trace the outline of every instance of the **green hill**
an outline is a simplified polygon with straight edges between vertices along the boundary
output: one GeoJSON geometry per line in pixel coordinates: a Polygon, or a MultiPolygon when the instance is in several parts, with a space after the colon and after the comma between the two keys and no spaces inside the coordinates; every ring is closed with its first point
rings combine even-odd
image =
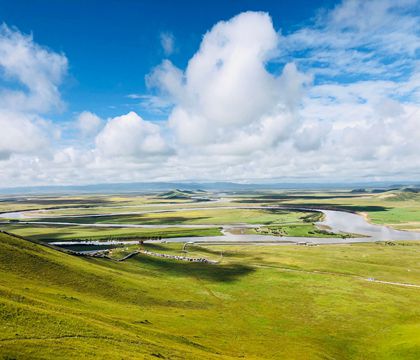
{"type": "MultiPolygon", "coordinates": [[[[209,248],[191,247],[190,254],[218,258],[223,253],[220,265],[182,262],[139,255],[123,262],[74,256],[0,232],[0,359],[207,359],[418,359],[420,355],[420,311],[418,307],[420,289],[365,281],[367,277],[403,283],[418,283],[420,246],[418,242],[389,246],[382,244],[367,244],[309,247],[284,246],[214,247],[209,248]]],[[[179,244],[156,244],[154,251],[178,252],[179,244]]]]}
{"type": "Polygon", "coordinates": [[[73,256],[2,233],[0,234],[0,358],[8,359],[83,358],[118,359],[141,358],[146,357],[185,358],[185,354],[190,353],[189,359],[197,356],[207,359],[207,350],[192,341],[174,332],[163,333],[159,326],[164,319],[150,321],[150,308],[172,311],[199,306],[194,300],[182,301],[173,293],[157,290],[162,285],[151,285],[151,281],[159,281],[165,283],[156,272],[127,263],[114,263],[107,260],[73,256]]]}
{"type": "Polygon", "coordinates": [[[195,194],[194,193],[190,191],[185,191],[176,189],[171,191],[163,193],[158,195],[158,197],[166,199],[191,199],[191,196],[195,194]]]}
{"type": "Polygon", "coordinates": [[[203,201],[207,201],[210,199],[205,198],[201,198],[205,192],[206,191],[200,190],[193,191],[189,190],[184,190],[177,189],[170,191],[159,194],[158,197],[163,199],[176,200],[186,200],[203,201]]]}

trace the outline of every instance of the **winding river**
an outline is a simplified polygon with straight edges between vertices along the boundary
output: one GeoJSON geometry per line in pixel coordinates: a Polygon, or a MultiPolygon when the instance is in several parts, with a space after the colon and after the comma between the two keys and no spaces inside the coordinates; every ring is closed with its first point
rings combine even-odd
{"type": "MultiPolygon", "coordinates": [[[[255,206],[251,207],[239,206],[226,206],[219,209],[267,209],[313,211],[323,212],[324,216],[322,221],[315,223],[320,228],[326,228],[333,233],[349,233],[361,235],[354,237],[332,237],[328,238],[310,237],[289,237],[253,234],[232,234],[229,230],[237,228],[252,228],[263,226],[262,224],[227,224],[223,225],[215,224],[187,224],[165,225],[135,224],[119,224],[99,223],[93,224],[69,222],[33,221],[27,216],[27,212],[17,212],[0,214],[0,218],[7,219],[18,219],[25,224],[66,225],[90,227],[119,228],[152,228],[156,229],[167,228],[198,228],[223,227],[222,236],[185,237],[161,239],[165,242],[180,242],[218,244],[230,243],[247,244],[288,244],[292,243],[321,244],[344,243],[367,242],[401,240],[420,240],[420,233],[396,230],[382,225],[375,225],[368,222],[365,218],[359,214],[335,210],[297,208],[287,208],[279,206],[255,206]]],[[[103,245],[130,244],[138,242],[129,240],[127,241],[97,241],[59,242],[51,243],[59,246],[66,245],[103,245]]],[[[99,214],[96,216],[108,216],[147,213],[145,212],[99,214]]],[[[202,210],[209,209],[209,207],[186,208],[186,210],[202,210]]],[[[172,210],[152,210],[147,212],[179,211],[182,209],[172,210]]],[[[66,219],[81,217],[78,215],[65,215],[66,219]]]]}

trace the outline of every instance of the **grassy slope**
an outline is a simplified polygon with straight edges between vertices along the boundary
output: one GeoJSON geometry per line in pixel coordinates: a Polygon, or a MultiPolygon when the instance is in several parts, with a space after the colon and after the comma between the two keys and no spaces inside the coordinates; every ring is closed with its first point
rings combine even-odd
{"type": "MultiPolygon", "coordinates": [[[[223,264],[216,266],[179,262],[142,256],[137,256],[123,263],[74,257],[0,233],[0,355],[4,358],[34,359],[43,358],[91,358],[124,359],[165,357],[175,359],[240,358],[255,359],[272,358],[305,359],[418,359],[420,355],[420,312],[418,305],[420,289],[400,287],[363,281],[352,276],[374,277],[382,280],[419,283],[420,269],[420,244],[388,246],[376,244],[316,247],[308,248],[295,246],[230,248],[225,247],[193,248],[190,256],[204,254],[218,258],[220,250],[224,251],[223,264]],[[318,269],[325,273],[310,273],[318,269]]],[[[176,253],[175,244],[168,251],[176,253]]]]}
{"type": "MultiPolygon", "coordinates": [[[[186,352],[207,358],[206,352],[189,340],[177,335],[175,330],[161,333],[161,329],[148,320],[150,310],[161,312],[166,309],[175,312],[191,306],[190,302],[181,300],[185,293],[178,295],[160,290],[158,284],[152,284],[159,279],[162,285],[167,283],[158,272],[131,264],[118,264],[118,269],[110,261],[77,258],[1,234],[0,269],[0,316],[1,330],[0,354],[6,358],[57,358],[57,353],[62,358],[104,358],[105,353],[107,359],[136,358],[159,353],[176,358],[183,358],[186,352]]],[[[195,296],[195,304],[200,304],[200,296],[195,296]]],[[[157,322],[166,322],[162,316],[157,322]]]]}

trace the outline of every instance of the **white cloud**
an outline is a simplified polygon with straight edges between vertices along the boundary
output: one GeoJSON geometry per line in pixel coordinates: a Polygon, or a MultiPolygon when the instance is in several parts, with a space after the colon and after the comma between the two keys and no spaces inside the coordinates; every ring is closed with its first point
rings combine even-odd
{"type": "Polygon", "coordinates": [[[145,157],[152,156],[156,156],[168,154],[169,149],[162,136],[158,125],[144,120],[133,111],[128,114],[110,119],[102,130],[97,136],[95,140],[96,146],[101,155],[108,157],[138,157],[140,161],[145,157]]]}
{"type": "Polygon", "coordinates": [[[420,46],[420,26],[417,0],[404,0],[400,1],[388,0],[346,0],[336,6],[331,12],[321,12],[312,26],[305,27],[282,37],[282,53],[294,58],[300,63],[306,66],[312,72],[332,76],[352,76],[354,81],[355,75],[361,74],[385,78],[394,78],[405,74],[413,68],[413,60],[417,59],[420,46]]]}
{"type": "Polygon", "coordinates": [[[163,97],[172,100],[172,102],[176,102],[180,101],[183,94],[183,79],[184,75],[182,71],[175,66],[168,60],[164,60],[161,64],[154,69],[151,74],[146,75],[146,82],[147,86],[151,89],[155,88],[158,89],[163,97]]]}
{"type": "Polygon", "coordinates": [[[201,149],[208,146],[212,152],[231,152],[235,154],[251,152],[272,145],[285,138],[286,133],[293,130],[293,123],[298,121],[295,113],[302,95],[302,86],[311,80],[299,72],[293,64],[286,64],[281,75],[276,76],[267,71],[266,64],[275,54],[278,44],[278,35],[273,27],[271,19],[267,13],[245,12],[227,21],[219,22],[205,35],[198,51],[190,60],[185,71],[180,70],[166,59],[148,78],[149,85],[157,87],[163,94],[173,100],[175,107],[169,117],[169,127],[173,130],[180,145],[194,146],[201,149]]]}
{"type": "Polygon", "coordinates": [[[9,158],[14,154],[38,153],[44,149],[48,144],[48,137],[46,133],[45,123],[43,124],[41,119],[25,114],[1,110],[0,111],[0,160],[4,160],[9,158]]]}
{"type": "MultiPolygon", "coordinates": [[[[418,1],[366,1],[348,0],[339,4],[331,11],[320,12],[315,21],[288,33],[274,29],[269,14],[248,12],[218,23],[206,33],[199,48],[182,70],[166,59],[146,77],[150,94],[131,94],[129,98],[138,101],[143,108],[169,115],[165,122],[149,122],[132,112],[109,120],[96,136],[64,142],[56,148],[53,160],[31,154],[36,148],[25,148],[24,138],[43,139],[38,146],[49,140],[50,126],[38,116],[40,112],[60,105],[61,100],[48,90],[43,98],[35,90],[22,90],[20,96],[38,98],[19,112],[15,109],[6,111],[21,118],[17,129],[26,128],[27,133],[20,131],[15,145],[0,139],[0,153],[3,158],[0,174],[0,182],[6,184],[56,182],[88,182],[154,180],[230,180],[253,181],[268,179],[275,181],[348,181],[358,179],[417,179],[420,175],[420,108],[419,15],[414,9],[418,1]]],[[[57,88],[60,82],[39,66],[41,78],[50,79],[49,89],[57,88]]],[[[97,129],[97,120],[84,123],[92,135],[97,129]]],[[[53,53],[34,44],[27,47],[49,53],[53,53]]],[[[10,71],[9,79],[19,80],[10,71]]],[[[34,42],[20,34],[26,41],[34,42]]]]}
{"type": "Polygon", "coordinates": [[[76,125],[80,132],[82,136],[86,137],[95,135],[99,130],[101,126],[102,122],[100,118],[95,114],[92,113],[88,111],[84,111],[78,115],[76,121],[76,125]]]}
{"type": "Polygon", "coordinates": [[[294,143],[297,149],[304,152],[318,150],[325,141],[328,136],[331,129],[331,125],[327,123],[318,121],[318,122],[306,124],[296,133],[294,143]]]}
{"type": "Polygon", "coordinates": [[[162,32],[160,35],[160,39],[161,45],[165,55],[167,56],[171,55],[174,51],[175,47],[175,39],[173,34],[168,32],[162,32]]]}
{"type": "Polygon", "coordinates": [[[40,46],[34,42],[31,36],[27,36],[2,24],[0,28],[0,80],[2,80],[0,87],[0,160],[5,160],[14,155],[31,154],[35,156],[46,152],[49,144],[49,138],[55,136],[57,132],[53,124],[49,121],[44,120],[40,115],[54,108],[60,108],[62,104],[58,88],[67,69],[67,59],[62,55],[53,52],[40,46]]]}
{"type": "Polygon", "coordinates": [[[139,99],[140,99],[144,96],[140,94],[136,94],[132,93],[134,94],[129,94],[128,93],[127,98],[136,100],[139,99]]]}
{"type": "Polygon", "coordinates": [[[40,46],[34,42],[31,36],[27,36],[16,30],[12,30],[4,24],[0,26],[0,66],[5,80],[12,82],[17,82],[24,87],[17,90],[3,87],[1,88],[0,105],[3,108],[22,111],[46,112],[52,108],[62,106],[58,87],[62,80],[67,70],[67,60],[65,56],[48,50],[40,46]]]}

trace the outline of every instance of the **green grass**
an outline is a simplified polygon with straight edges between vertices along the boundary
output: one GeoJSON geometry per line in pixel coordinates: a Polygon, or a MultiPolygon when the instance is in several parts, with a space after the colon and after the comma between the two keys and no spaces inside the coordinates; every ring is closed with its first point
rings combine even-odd
{"type": "Polygon", "coordinates": [[[334,233],[324,230],[319,229],[313,224],[297,224],[293,225],[273,226],[266,226],[255,229],[251,229],[250,233],[256,234],[267,235],[281,236],[302,237],[348,237],[352,235],[348,234],[338,234],[334,233]]]}
{"type": "Polygon", "coordinates": [[[249,209],[230,209],[216,208],[218,209],[200,210],[189,210],[155,213],[124,215],[114,215],[97,217],[91,216],[86,216],[74,218],[70,217],[66,217],[48,218],[48,221],[57,222],[92,223],[107,223],[130,224],[147,224],[151,225],[172,224],[238,224],[242,223],[251,224],[282,224],[302,222],[305,217],[311,214],[306,212],[271,210],[249,209]]]}
{"type": "MultiPolygon", "coordinates": [[[[141,256],[122,262],[72,256],[0,233],[0,358],[7,359],[136,359],[140,358],[193,359],[381,359],[418,359],[420,355],[420,311],[418,304],[420,289],[374,283],[362,280],[368,277],[374,277],[381,280],[420,284],[420,242],[401,243],[393,246],[382,244],[337,245],[310,247],[285,246],[213,247],[190,246],[188,256],[203,255],[220,259],[220,251],[223,255],[220,265],[198,264],[141,256]]],[[[160,244],[153,251],[180,253],[181,244],[160,244]]]]}
{"type": "Polygon", "coordinates": [[[216,236],[221,235],[220,228],[214,228],[195,229],[179,228],[148,229],[140,228],[135,229],[131,228],[103,228],[72,226],[37,225],[35,224],[6,224],[0,226],[0,229],[31,239],[40,240],[47,242],[55,241],[74,240],[98,240],[121,239],[131,239],[164,237],[165,238],[205,236],[216,236]]]}
{"type": "MultiPolygon", "coordinates": [[[[59,214],[63,215],[86,214],[87,218],[80,218],[79,221],[97,222],[136,223],[158,224],[167,223],[212,223],[219,224],[233,222],[273,224],[278,223],[300,223],[299,214],[291,214],[291,219],[286,215],[263,214],[257,210],[221,210],[216,208],[227,204],[206,202],[202,203],[191,203],[187,200],[169,199],[160,198],[155,195],[110,195],[46,196],[19,197],[0,202],[0,211],[15,211],[27,209],[52,209],[49,215],[59,214]],[[138,215],[128,215],[100,218],[88,217],[89,214],[100,214],[116,212],[145,211],[155,209],[169,209],[179,207],[198,207],[196,206],[213,207],[217,209],[205,211],[184,211],[169,213],[138,215]],[[72,209],[72,207],[83,207],[80,209],[72,209]],[[118,206],[130,206],[122,208],[118,206]],[[65,208],[60,210],[55,208],[65,208]]],[[[399,229],[420,229],[420,194],[401,191],[394,191],[376,194],[367,193],[359,194],[353,194],[347,191],[326,192],[266,191],[236,194],[230,199],[237,203],[248,206],[265,204],[327,206],[367,213],[370,220],[375,223],[389,225],[399,229]]],[[[58,217],[55,221],[66,220],[58,217]]],[[[75,218],[68,218],[69,221],[75,221],[75,218]]]]}
{"type": "MultiPolygon", "coordinates": [[[[420,289],[369,282],[367,278],[420,285],[420,242],[409,242],[302,247],[294,246],[187,246],[188,256],[209,258],[220,261],[219,265],[182,262],[140,255],[123,262],[73,256],[0,233],[0,359],[136,359],[140,358],[195,359],[398,359],[420,359],[420,311],[418,305],[420,289]]],[[[243,206],[271,204],[327,206],[365,212],[373,222],[404,228],[420,228],[420,198],[418,194],[395,191],[390,193],[357,195],[346,192],[267,192],[244,194],[235,197],[243,206]]],[[[194,210],[142,215],[129,215],[99,218],[79,218],[81,222],[90,221],[160,224],[222,224],[233,223],[266,224],[261,229],[291,236],[329,236],[313,228],[318,214],[291,211],[233,210],[216,208],[211,210],[194,210]]],[[[0,202],[0,211],[68,207],[49,214],[84,214],[180,207],[220,206],[226,203],[196,205],[177,199],[160,199],[155,195],[35,197],[0,202]]],[[[1,227],[34,240],[107,239],[220,235],[220,229],[125,229],[9,224],[1,227]]],[[[138,248],[169,254],[185,255],[181,243],[136,245],[113,250],[111,255],[117,259],[138,248]]]]}
{"type": "Polygon", "coordinates": [[[368,193],[360,195],[352,194],[348,192],[332,192],[324,193],[310,192],[266,193],[258,195],[254,193],[246,196],[240,200],[243,203],[255,201],[264,203],[268,199],[275,199],[274,204],[286,205],[315,206],[341,209],[366,213],[370,221],[374,223],[388,225],[400,229],[420,229],[420,193],[409,193],[401,191],[392,191],[378,194],[372,194],[368,193]]]}
{"type": "Polygon", "coordinates": [[[401,224],[409,222],[416,222],[420,223],[420,203],[418,207],[419,208],[409,207],[392,208],[382,212],[370,212],[369,215],[370,218],[373,222],[381,224],[401,224]]]}
{"type": "Polygon", "coordinates": [[[149,205],[176,204],[187,204],[191,202],[190,200],[156,198],[156,196],[144,194],[138,195],[79,195],[49,196],[45,195],[39,196],[34,195],[28,196],[7,197],[0,202],[0,212],[7,212],[27,210],[48,209],[69,209],[61,211],[68,211],[71,213],[77,213],[77,211],[85,209],[92,211],[97,208],[111,208],[117,206],[128,206],[132,207],[149,205]],[[71,209],[75,207],[83,209],[71,209]]]}

